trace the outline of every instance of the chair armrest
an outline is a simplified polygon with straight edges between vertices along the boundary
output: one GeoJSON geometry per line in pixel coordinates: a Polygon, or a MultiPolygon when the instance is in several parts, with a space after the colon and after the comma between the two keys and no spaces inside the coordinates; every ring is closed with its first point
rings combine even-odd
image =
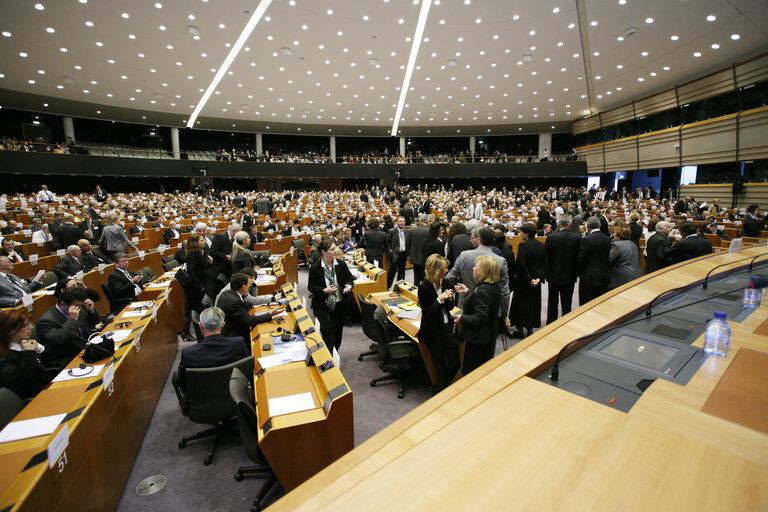
{"type": "Polygon", "coordinates": [[[178,382],[178,371],[175,371],[172,376],[172,384],[176,394],[179,404],[181,411],[184,416],[188,416],[189,406],[189,402],[188,397],[185,390],[181,389],[178,382]]]}

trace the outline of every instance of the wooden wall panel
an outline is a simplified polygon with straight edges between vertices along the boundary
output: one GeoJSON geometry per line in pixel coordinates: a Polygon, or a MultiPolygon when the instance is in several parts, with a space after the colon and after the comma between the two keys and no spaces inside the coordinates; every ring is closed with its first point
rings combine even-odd
{"type": "Polygon", "coordinates": [[[736,130],[737,122],[735,114],[707,121],[682,126],[682,142],[681,146],[682,156],[682,165],[736,161],[736,130]]]}
{"type": "Polygon", "coordinates": [[[748,160],[753,159],[768,158],[768,107],[761,108],[743,112],[739,118],[739,160],[748,160]]]}
{"type": "Polygon", "coordinates": [[[609,143],[605,144],[605,171],[616,171],[637,170],[637,137],[632,137],[617,141],[613,141],[609,143]]]}
{"type": "Polygon", "coordinates": [[[639,158],[638,167],[643,169],[678,166],[680,161],[679,134],[679,127],[667,130],[638,136],[638,148],[639,158]]]}

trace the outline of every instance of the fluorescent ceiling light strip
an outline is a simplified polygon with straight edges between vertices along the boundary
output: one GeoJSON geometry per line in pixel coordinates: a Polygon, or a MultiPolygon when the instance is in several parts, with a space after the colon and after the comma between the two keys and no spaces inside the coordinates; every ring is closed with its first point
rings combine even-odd
{"type": "Polygon", "coordinates": [[[422,38],[432,0],[423,0],[420,11],[415,33],[402,87],[401,88],[400,96],[391,132],[391,136],[396,136],[399,122],[404,106],[406,97],[422,38]]]}
{"type": "Polygon", "coordinates": [[[231,49],[229,53],[219,68],[212,81],[188,120],[186,127],[193,127],[197,118],[209,99],[235,59],[255,28],[270,4],[273,0],[261,0],[261,1],[231,49]]]}

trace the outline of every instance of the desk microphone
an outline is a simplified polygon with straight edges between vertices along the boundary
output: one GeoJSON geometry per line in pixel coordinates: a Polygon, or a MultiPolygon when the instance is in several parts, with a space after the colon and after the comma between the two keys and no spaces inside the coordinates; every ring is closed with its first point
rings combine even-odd
{"type": "Polygon", "coordinates": [[[760,254],[752,258],[752,259],[750,262],[748,269],[750,271],[752,270],[754,261],[758,258],[768,255],[768,252],[762,254],[760,254]]]}
{"type": "Polygon", "coordinates": [[[702,288],[706,290],[709,282],[709,278],[712,272],[717,269],[735,263],[749,259],[751,259],[750,263],[748,267],[748,271],[751,271],[753,266],[754,260],[759,257],[766,255],[762,254],[754,257],[749,257],[741,258],[737,260],[720,264],[714,267],[706,274],[702,287],[702,288]]]}

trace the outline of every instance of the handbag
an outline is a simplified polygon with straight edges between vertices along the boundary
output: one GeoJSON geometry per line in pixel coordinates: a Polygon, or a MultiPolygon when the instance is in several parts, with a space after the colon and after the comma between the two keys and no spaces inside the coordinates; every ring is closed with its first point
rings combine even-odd
{"type": "Polygon", "coordinates": [[[183,289],[184,288],[189,284],[189,277],[185,269],[179,268],[176,272],[174,278],[179,282],[183,289]]]}

